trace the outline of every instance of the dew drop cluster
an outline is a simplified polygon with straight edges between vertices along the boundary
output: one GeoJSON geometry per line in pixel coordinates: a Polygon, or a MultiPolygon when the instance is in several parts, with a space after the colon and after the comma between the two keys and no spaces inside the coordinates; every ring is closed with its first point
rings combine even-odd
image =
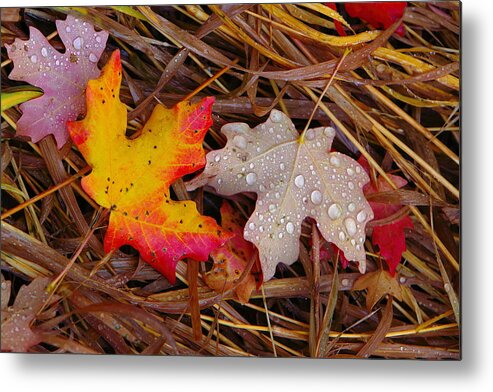
{"type": "Polygon", "coordinates": [[[209,183],[222,195],[232,195],[243,192],[252,192],[257,194],[256,208],[245,226],[244,237],[255,244],[259,251],[264,276],[267,280],[274,274],[276,265],[280,262],[290,264],[297,260],[299,255],[299,240],[302,222],[308,217],[315,220],[321,233],[326,240],[335,243],[344,253],[348,259],[358,261],[363,269],[366,261],[363,244],[365,237],[365,225],[373,216],[371,209],[363,195],[362,187],[369,179],[356,161],[342,154],[329,152],[336,131],[330,127],[310,128],[301,136],[287,116],[274,109],[266,122],[251,129],[247,124],[235,123],[224,126],[222,130],[228,140],[224,149],[208,153],[206,167],[203,173],[191,182],[198,186],[209,183]]]}

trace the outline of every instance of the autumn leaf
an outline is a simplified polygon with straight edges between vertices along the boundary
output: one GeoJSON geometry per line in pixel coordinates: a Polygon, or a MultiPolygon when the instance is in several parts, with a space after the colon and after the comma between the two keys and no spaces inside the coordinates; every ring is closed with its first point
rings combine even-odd
{"type": "MultiPolygon", "coordinates": [[[[407,2],[392,2],[354,2],[342,3],[349,16],[355,18],[359,18],[368,23],[374,28],[382,28],[386,29],[401,18],[407,5],[407,2]]],[[[334,20],[334,25],[336,30],[340,36],[346,36],[343,26],[339,21],[334,20]]],[[[405,31],[405,27],[401,24],[396,30],[396,33],[403,37],[405,31]]],[[[337,11],[336,3],[324,3],[330,8],[337,11]]]]}
{"type": "Polygon", "coordinates": [[[67,121],[77,119],[78,115],[85,113],[85,105],[84,92],[88,81],[99,76],[100,72],[97,66],[100,57],[105,47],[108,33],[104,31],[96,32],[91,24],[68,15],[65,21],[57,20],[56,24],[58,33],[65,47],[65,52],[61,53],[54,49],[41,32],[34,27],[30,27],[30,38],[27,42],[16,38],[12,45],[5,45],[8,55],[15,65],[8,78],[13,80],[24,81],[43,89],[44,93],[41,97],[31,100],[20,105],[23,114],[17,123],[17,134],[31,137],[32,142],[36,142],[50,134],[54,135],[59,149],[67,142],[69,136],[65,126],[67,121]]]}
{"type": "Polygon", "coordinates": [[[410,216],[405,216],[393,223],[380,226],[376,226],[373,228],[372,243],[379,246],[380,253],[388,265],[390,273],[394,275],[397,267],[400,262],[402,257],[402,253],[406,250],[405,229],[412,229],[414,226],[410,216]]]}
{"type": "Polygon", "coordinates": [[[114,51],[100,78],[89,82],[86,91],[87,114],[84,120],[68,123],[69,133],[93,171],[82,180],[83,189],[100,205],[111,210],[109,226],[104,239],[104,248],[107,253],[124,245],[130,245],[138,250],[142,258],[165,276],[169,281],[174,283],[176,265],[179,260],[186,257],[199,261],[206,261],[210,251],[223,244],[230,236],[221,230],[214,219],[199,214],[193,201],[175,201],[170,198],[169,186],[177,179],[201,168],[205,165],[205,154],[202,147],[202,141],[212,122],[211,117],[213,98],[208,97],[195,104],[183,101],[171,109],[157,104],[138,138],[130,139],[125,136],[127,121],[126,106],[119,101],[121,77],[120,51],[114,51]]]}
{"type": "MultiPolygon", "coordinates": [[[[382,28],[386,29],[401,18],[407,6],[407,2],[352,2],[344,3],[345,8],[350,17],[359,18],[368,23],[375,28],[382,28]]],[[[405,32],[404,26],[402,24],[397,28],[396,33],[403,36],[405,32]]]]}
{"type": "MultiPolygon", "coordinates": [[[[254,246],[243,238],[243,230],[245,222],[242,218],[238,210],[234,210],[228,202],[224,201],[221,207],[222,228],[234,236],[222,246],[214,250],[210,254],[214,262],[213,268],[206,274],[205,279],[206,284],[214,290],[221,293],[233,287],[240,277],[249,263],[253,258],[257,259],[258,255],[254,246]]],[[[257,284],[252,266],[252,271],[246,276],[242,282],[237,285],[235,292],[241,303],[247,303],[257,284]]]]}
{"type": "Polygon", "coordinates": [[[402,302],[402,294],[400,285],[395,276],[392,276],[387,270],[377,270],[379,271],[370,272],[358,278],[353,285],[353,290],[367,290],[366,301],[367,310],[371,310],[378,301],[388,293],[402,302]]]}
{"type": "MultiPolygon", "coordinates": [[[[369,201],[375,216],[375,220],[381,220],[386,218],[398,212],[403,206],[399,204],[392,204],[377,202],[369,201]]],[[[390,192],[394,190],[394,189],[382,176],[378,176],[375,183],[371,183],[367,184],[364,188],[364,193],[367,195],[383,192],[390,192]]],[[[399,176],[386,173],[387,175],[397,188],[401,188],[407,185],[407,180],[399,176]]]]}
{"type": "Polygon", "coordinates": [[[32,329],[31,325],[35,319],[38,313],[46,304],[49,305],[58,300],[58,296],[52,296],[45,290],[51,279],[43,277],[35,278],[29,285],[20,287],[12,307],[7,307],[10,294],[11,281],[5,281],[2,274],[1,292],[2,296],[1,319],[1,351],[18,352],[26,352],[33,346],[41,342],[43,338],[40,333],[32,329]]]}
{"type": "MultiPolygon", "coordinates": [[[[395,273],[396,269],[402,258],[402,254],[406,249],[405,230],[414,228],[412,220],[407,214],[390,222],[382,224],[378,224],[373,227],[372,239],[372,243],[378,246],[381,254],[388,266],[392,277],[395,273]]],[[[389,204],[370,201],[370,205],[373,211],[375,221],[384,220],[390,218],[395,214],[399,212],[403,206],[399,204],[389,204]]],[[[383,177],[379,176],[374,183],[367,184],[364,188],[364,192],[367,197],[373,194],[392,191],[394,189],[383,177]]],[[[386,173],[397,188],[401,188],[407,185],[407,181],[402,177],[386,173]]],[[[364,168],[368,165],[363,157],[358,160],[364,168]]]]}
{"type": "Polygon", "coordinates": [[[263,275],[266,281],[273,277],[277,263],[292,264],[299,258],[299,240],[302,221],[308,217],[315,219],[319,230],[325,239],[336,244],[342,249],[348,259],[358,261],[361,273],[365,271],[366,261],[363,244],[365,237],[365,224],[374,217],[371,209],[364,197],[362,188],[369,180],[367,175],[357,162],[345,155],[335,152],[329,152],[335,133],[334,128],[324,127],[309,129],[300,136],[289,118],[282,112],[273,109],[268,120],[252,129],[245,123],[234,123],[223,126],[222,131],[227,136],[227,145],[221,150],[207,153],[207,164],[203,173],[188,183],[188,188],[193,189],[206,184],[213,186],[220,195],[231,195],[242,192],[255,192],[258,196],[255,210],[249,219],[244,230],[244,238],[258,246],[263,275]]]}

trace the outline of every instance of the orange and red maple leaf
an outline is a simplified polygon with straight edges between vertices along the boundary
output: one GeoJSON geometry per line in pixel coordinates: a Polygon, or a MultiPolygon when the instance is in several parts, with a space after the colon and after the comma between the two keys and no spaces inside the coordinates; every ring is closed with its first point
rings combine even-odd
{"type": "Polygon", "coordinates": [[[105,251],[109,252],[124,245],[131,245],[139,251],[142,258],[174,283],[176,264],[180,259],[189,258],[199,261],[207,260],[209,253],[229,239],[230,235],[222,230],[213,219],[199,214],[193,201],[176,201],[171,199],[169,186],[179,178],[205,166],[205,155],[202,145],[203,139],[212,122],[211,117],[213,98],[207,97],[196,103],[182,102],[170,109],[157,105],[138,137],[130,139],[125,136],[127,121],[126,107],[118,100],[122,75],[119,51],[115,51],[104,68],[101,77],[89,82],[86,91],[87,114],[83,121],[68,122],[68,129],[73,140],[93,170],[82,182],[83,189],[99,204],[111,210],[109,225],[104,241],[105,251]]]}

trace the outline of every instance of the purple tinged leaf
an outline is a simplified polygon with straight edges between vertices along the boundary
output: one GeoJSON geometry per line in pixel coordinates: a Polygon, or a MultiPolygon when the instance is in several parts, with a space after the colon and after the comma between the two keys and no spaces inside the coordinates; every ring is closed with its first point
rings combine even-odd
{"type": "Polygon", "coordinates": [[[59,149],[67,142],[69,136],[66,127],[66,122],[76,120],[79,115],[85,113],[85,90],[87,82],[98,77],[100,73],[97,64],[106,44],[108,33],[104,31],[96,32],[91,24],[68,15],[65,21],[60,20],[56,21],[57,31],[66,49],[64,53],[59,52],[51,46],[47,40],[37,28],[30,27],[30,39],[26,41],[16,39],[12,45],[5,45],[8,55],[15,65],[9,79],[24,81],[43,89],[44,95],[36,99],[24,103],[19,106],[23,113],[17,124],[17,131],[19,135],[29,136],[34,143],[53,133],[59,149]]]}

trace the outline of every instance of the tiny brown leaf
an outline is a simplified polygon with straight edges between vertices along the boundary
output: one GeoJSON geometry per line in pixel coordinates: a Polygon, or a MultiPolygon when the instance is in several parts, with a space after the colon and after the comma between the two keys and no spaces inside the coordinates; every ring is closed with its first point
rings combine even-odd
{"type": "Polygon", "coordinates": [[[402,294],[400,285],[396,277],[391,275],[387,270],[379,270],[377,271],[371,272],[364,275],[357,279],[353,287],[354,290],[362,290],[367,289],[366,302],[367,309],[371,310],[378,301],[387,294],[391,295],[402,302],[402,294]]]}

